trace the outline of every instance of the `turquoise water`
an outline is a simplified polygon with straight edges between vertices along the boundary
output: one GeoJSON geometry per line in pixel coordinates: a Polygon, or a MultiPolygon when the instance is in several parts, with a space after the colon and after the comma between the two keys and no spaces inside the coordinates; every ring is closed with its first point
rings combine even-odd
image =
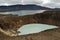
{"type": "Polygon", "coordinates": [[[38,33],[49,29],[59,28],[56,26],[43,24],[28,24],[26,25],[25,25],[18,29],[18,31],[22,32],[18,35],[25,35],[34,33],[38,33]]]}

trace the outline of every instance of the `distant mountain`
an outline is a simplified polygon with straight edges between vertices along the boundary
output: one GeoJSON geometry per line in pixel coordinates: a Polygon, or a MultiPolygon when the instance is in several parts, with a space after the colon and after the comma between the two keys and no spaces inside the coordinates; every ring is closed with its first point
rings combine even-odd
{"type": "Polygon", "coordinates": [[[14,11],[23,10],[49,10],[47,9],[52,10],[50,8],[42,7],[42,6],[30,5],[13,5],[11,6],[0,6],[0,12],[10,11],[14,11]]]}
{"type": "Polygon", "coordinates": [[[60,10],[60,8],[55,8],[52,10],[58,10],[56,11],[60,10]]]}
{"type": "MultiPolygon", "coordinates": [[[[53,9],[45,7],[34,5],[13,5],[11,6],[0,6],[0,12],[10,11],[14,11],[23,10],[56,10],[54,9],[53,9]]],[[[57,10],[59,10],[58,8],[57,10]]]]}

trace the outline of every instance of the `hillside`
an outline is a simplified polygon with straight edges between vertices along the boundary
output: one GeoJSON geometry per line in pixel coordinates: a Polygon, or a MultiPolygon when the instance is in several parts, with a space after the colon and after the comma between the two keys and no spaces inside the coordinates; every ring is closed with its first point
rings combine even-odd
{"type": "MultiPolygon", "coordinates": [[[[47,30],[40,33],[37,33],[38,34],[22,35],[22,36],[17,36],[17,37],[9,37],[9,36],[4,35],[3,33],[0,32],[0,40],[60,40],[60,28],[57,28],[57,29],[47,30]]],[[[48,15],[48,14],[57,14],[58,18],[60,17],[59,15],[60,15],[60,11],[45,11],[45,12],[43,12],[44,14],[47,18],[48,16],[45,15],[46,14],[48,15]],[[58,13],[58,14],[57,13],[58,13]]],[[[0,14],[0,17],[2,17],[2,16],[13,16],[13,15],[2,15],[0,14]]],[[[53,16],[51,17],[55,17],[56,15],[53,16]]],[[[50,23],[49,21],[48,23],[50,23]]],[[[17,15],[14,15],[17,16],[17,15]]],[[[59,19],[56,19],[59,20],[59,19]]],[[[50,17],[50,16],[49,17],[50,17]]]]}

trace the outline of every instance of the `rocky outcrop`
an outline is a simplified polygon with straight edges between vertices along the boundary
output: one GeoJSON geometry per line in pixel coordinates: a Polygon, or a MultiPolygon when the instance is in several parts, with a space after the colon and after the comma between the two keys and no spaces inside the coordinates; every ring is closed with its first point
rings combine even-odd
{"type": "Polygon", "coordinates": [[[0,27],[4,29],[8,29],[6,28],[10,29],[8,28],[13,29],[16,30],[13,28],[18,28],[23,25],[27,24],[36,23],[48,24],[53,25],[60,26],[60,11],[46,11],[42,13],[39,13],[31,15],[20,16],[16,15],[8,14],[0,14],[0,27]]]}
{"type": "MultiPolygon", "coordinates": [[[[20,16],[16,15],[6,14],[8,15],[2,14],[0,14],[0,27],[4,30],[10,29],[11,30],[12,29],[16,31],[20,26],[31,23],[39,23],[53,25],[60,26],[60,11],[46,11],[42,13],[39,13],[31,15],[20,16]]],[[[6,35],[0,34],[0,40],[55,40],[57,40],[55,39],[60,40],[60,38],[59,34],[60,36],[59,32],[60,28],[57,28],[59,29],[55,29],[46,31],[40,33],[28,35],[15,37],[7,37],[6,35]],[[58,35],[58,36],[57,37],[57,35],[58,35]],[[3,38],[4,36],[4,39],[3,38]]]]}

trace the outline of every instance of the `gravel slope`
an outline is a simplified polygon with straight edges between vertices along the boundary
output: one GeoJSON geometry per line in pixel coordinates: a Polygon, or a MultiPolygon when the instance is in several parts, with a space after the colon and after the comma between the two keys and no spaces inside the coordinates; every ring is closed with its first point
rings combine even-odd
{"type": "Polygon", "coordinates": [[[9,37],[5,35],[4,36],[1,32],[0,35],[0,40],[60,40],[60,28],[57,29],[49,30],[36,34],[27,35],[23,36],[13,37],[9,37]]]}

